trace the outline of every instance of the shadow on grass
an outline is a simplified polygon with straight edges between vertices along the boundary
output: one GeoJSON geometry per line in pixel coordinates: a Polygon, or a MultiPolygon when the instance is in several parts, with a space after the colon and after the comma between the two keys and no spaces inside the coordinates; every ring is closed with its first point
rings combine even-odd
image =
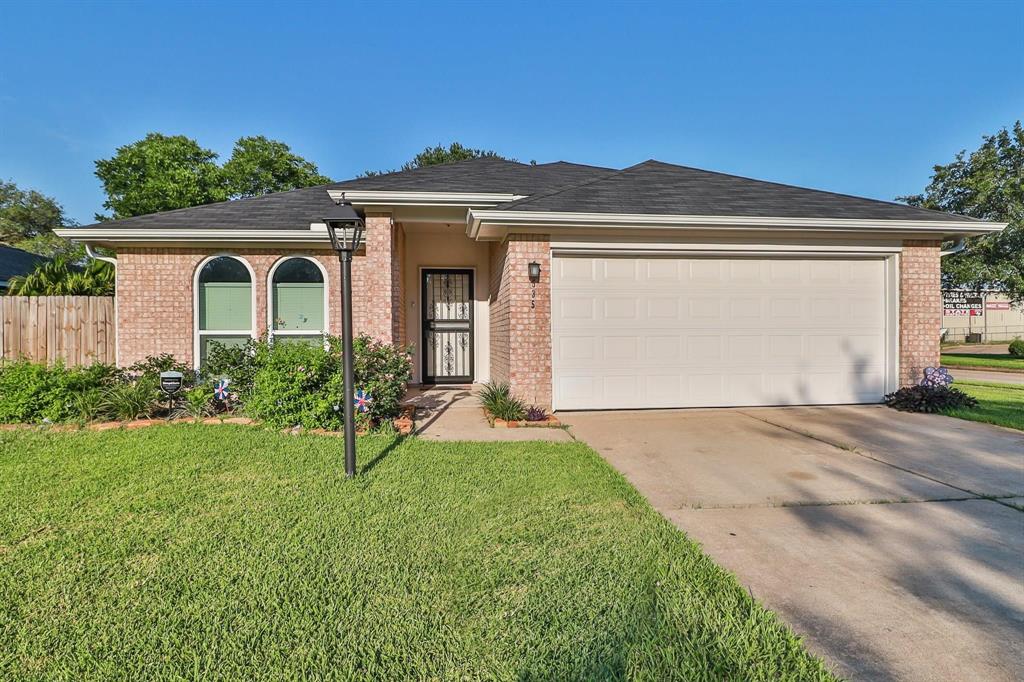
{"type": "Polygon", "coordinates": [[[382,461],[387,457],[405,440],[405,436],[398,435],[393,437],[391,441],[375,456],[358,470],[358,474],[367,474],[382,461]]]}

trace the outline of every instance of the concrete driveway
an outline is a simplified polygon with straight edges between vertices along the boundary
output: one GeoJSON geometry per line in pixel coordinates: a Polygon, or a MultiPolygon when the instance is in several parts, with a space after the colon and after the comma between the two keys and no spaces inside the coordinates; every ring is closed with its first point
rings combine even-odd
{"type": "Polygon", "coordinates": [[[904,414],[878,406],[851,407],[565,413],[559,415],[575,435],[596,449],[646,496],[658,510],[698,541],[720,564],[735,573],[763,604],[780,614],[840,674],[853,679],[948,680],[1020,680],[1024,672],[1024,433],[935,415],[904,414]]]}

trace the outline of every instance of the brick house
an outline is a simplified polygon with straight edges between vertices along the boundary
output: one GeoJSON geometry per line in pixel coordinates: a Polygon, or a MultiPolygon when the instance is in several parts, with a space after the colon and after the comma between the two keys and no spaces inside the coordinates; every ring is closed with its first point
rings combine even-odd
{"type": "Polygon", "coordinates": [[[941,241],[999,230],[1002,225],[890,203],[754,180],[651,161],[621,170],[565,163],[529,165],[493,158],[483,158],[58,231],[60,235],[116,251],[118,362],[123,365],[163,352],[199,366],[210,342],[235,343],[266,334],[279,341],[311,341],[340,331],[339,269],[319,217],[334,202],[349,202],[366,217],[366,240],[354,263],[354,329],[385,341],[413,346],[416,383],[507,381],[523,400],[560,409],[852,403],[873,402],[939,362],[941,241]]]}

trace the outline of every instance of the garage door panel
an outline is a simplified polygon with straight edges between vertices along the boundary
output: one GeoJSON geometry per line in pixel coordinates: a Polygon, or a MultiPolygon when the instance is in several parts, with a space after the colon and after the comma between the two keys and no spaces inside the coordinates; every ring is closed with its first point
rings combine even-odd
{"type": "Polygon", "coordinates": [[[553,258],[553,301],[552,336],[554,401],[556,409],[580,409],[878,402],[885,390],[886,368],[885,266],[883,260],[588,258],[553,258]]]}

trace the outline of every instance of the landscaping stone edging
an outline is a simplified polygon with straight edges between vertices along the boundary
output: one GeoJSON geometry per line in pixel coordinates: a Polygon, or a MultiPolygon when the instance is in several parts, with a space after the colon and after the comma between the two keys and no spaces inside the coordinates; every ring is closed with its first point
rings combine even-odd
{"type": "Polygon", "coordinates": [[[495,417],[485,408],[482,408],[485,417],[493,428],[559,428],[563,425],[558,418],[552,415],[547,415],[544,420],[536,421],[519,420],[517,421],[509,421],[495,417]]]}

